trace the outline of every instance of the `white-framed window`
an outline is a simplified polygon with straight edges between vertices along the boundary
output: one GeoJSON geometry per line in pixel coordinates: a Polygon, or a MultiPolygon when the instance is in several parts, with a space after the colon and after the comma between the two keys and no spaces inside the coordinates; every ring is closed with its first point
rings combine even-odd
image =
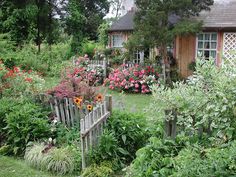
{"type": "Polygon", "coordinates": [[[124,39],[122,34],[116,34],[112,35],[112,47],[117,48],[122,48],[123,47],[124,39]]]}
{"type": "Polygon", "coordinates": [[[217,33],[213,32],[207,32],[205,33],[201,33],[197,35],[197,52],[196,50],[197,57],[205,57],[205,59],[207,59],[211,58],[216,59],[217,55],[217,45],[218,38],[217,33]]]}
{"type": "Polygon", "coordinates": [[[134,53],[134,58],[133,62],[136,64],[140,64],[144,62],[144,51],[136,50],[134,53]]]}

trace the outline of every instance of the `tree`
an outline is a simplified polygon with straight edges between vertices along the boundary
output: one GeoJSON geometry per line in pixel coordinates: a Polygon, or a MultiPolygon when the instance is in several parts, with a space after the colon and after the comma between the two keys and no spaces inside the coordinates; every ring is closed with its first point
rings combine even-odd
{"type": "Polygon", "coordinates": [[[139,38],[142,44],[148,45],[151,47],[157,47],[160,49],[160,53],[163,60],[163,74],[166,82],[168,83],[170,82],[169,65],[167,53],[167,48],[173,41],[177,35],[184,35],[198,32],[201,28],[201,22],[197,22],[189,19],[189,17],[193,16],[197,16],[203,10],[210,10],[209,6],[213,4],[214,0],[136,0],[136,5],[138,9],[135,16],[135,39],[139,38]]]}
{"type": "Polygon", "coordinates": [[[120,17],[121,13],[120,11],[123,10],[124,7],[123,6],[124,0],[111,0],[110,3],[111,3],[112,13],[113,14],[115,15],[115,19],[118,19],[120,17]]]}
{"type": "Polygon", "coordinates": [[[71,0],[67,3],[65,11],[68,12],[64,15],[66,15],[65,19],[66,23],[66,30],[69,34],[73,36],[72,43],[72,49],[74,53],[78,52],[79,48],[82,43],[84,38],[86,38],[90,40],[97,40],[98,36],[97,35],[97,30],[99,26],[103,21],[103,17],[108,13],[109,7],[109,2],[106,0],[71,0]]]}

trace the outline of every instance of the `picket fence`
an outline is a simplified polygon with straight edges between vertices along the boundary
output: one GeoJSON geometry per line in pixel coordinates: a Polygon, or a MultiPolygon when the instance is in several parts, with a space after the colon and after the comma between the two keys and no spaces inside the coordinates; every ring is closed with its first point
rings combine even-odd
{"type": "Polygon", "coordinates": [[[43,94],[38,96],[41,102],[49,102],[52,112],[56,115],[56,120],[64,124],[68,127],[72,127],[76,125],[80,124],[81,151],[82,163],[82,169],[86,168],[86,156],[90,149],[96,147],[99,141],[100,136],[103,134],[104,128],[106,124],[107,120],[111,114],[112,110],[112,96],[106,96],[104,101],[96,106],[91,112],[79,110],[78,108],[71,98],[63,98],[63,99],[55,97],[51,97],[48,95],[43,94]]]}
{"type": "Polygon", "coordinates": [[[82,160],[82,169],[86,168],[86,158],[87,154],[91,148],[95,147],[98,144],[99,138],[102,135],[104,127],[106,124],[107,120],[111,114],[112,110],[112,97],[110,96],[106,98],[106,101],[96,106],[93,110],[83,118],[80,121],[81,146],[82,160]]]}

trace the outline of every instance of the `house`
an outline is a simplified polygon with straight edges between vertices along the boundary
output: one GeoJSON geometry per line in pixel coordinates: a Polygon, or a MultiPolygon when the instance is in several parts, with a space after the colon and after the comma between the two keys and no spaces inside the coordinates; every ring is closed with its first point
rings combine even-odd
{"type": "MultiPolygon", "coordinates": [[[[210,57],[215,60],[216,65],[220,65],[224,62],[224,58],[231,59],[236,59],[236,54],[231,52],[236,49],[236,0],[225,0],[223,1],[216,1],[211,7],[211,11],[202,11],[198,17],[194,19],[203,21],[203,28],[201,33],[195,35],[183,36],[178,36],[175,40],[173,46],[173,55],[177,61],[179,70],[182,77],[187,77],[193,73],[189,68],[189,65],[195,61],[198,56],[204,56],[206,59],[210,57]]],[[[134,27],[134,22],[133,22],[135,11],[131,9],[127,14],[120,18],[117,22],[113,24],[109,30],[109,47],[114,48],[123,48],[123,44],[128,40],[129,35],[133,33],[134,27]]],[[[141,52],[136,53],[135,63],[136,62],[143,60],[141,52]]],[[[155,54],[158,52],[150,50],[150,56],[155,54]]]]}

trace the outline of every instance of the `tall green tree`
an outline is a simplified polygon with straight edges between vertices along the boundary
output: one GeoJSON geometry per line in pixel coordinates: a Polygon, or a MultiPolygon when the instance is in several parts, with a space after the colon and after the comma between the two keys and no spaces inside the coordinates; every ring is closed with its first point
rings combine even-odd
{"type": "Polygon", "coordinates": [[[56,36],[55,35],[55,29],[57,29],[58,23],[56,17],[55,19],[57,4],[57,0],[1,0],[0,5],[0,33],[9,33],[12,40],[19,46],[30,41],[30,40],[34,40],[38,46],[38,50],[40,51],[40,46],[45,39],[48,44],[52,44],[55,40],[56,36]]]}
{"type": "Polygon", "coordinates": [[[194,16],[198,16],[202,10],[210,10],[210,6],[215,2],[212,0],[136,0],[136,5],[138,9],[135,16],[135,30],[134,39],[139,39],[139,43],[140,42],[151,47],[157,47],[160,49],[160,53],[163,60],[163,68],[165,79],[168,83],[170,80],[169,68],[170,66],[168,60],[167,52],[167,48],[173,41],[177,35],[184,35],[198,32],[201,28],[201,23],[190,19],[190,17],[194,16]]]}
{"type": "Polygon", "coordinates": [[[98,36],[97,35],[97,30],[99,26],[103,21],[103,17],[108,13],[109,8],[109,4],[108,0],[70,0],[67,4],[65,11],[67,11],[65,21],[66,19],[66,30],[69,34],[73,36],[72,48],[73,52],[78,52],[79,48],[82,43],[83,39],[86,38],[90,40],[97,40],[98,36]]]}

